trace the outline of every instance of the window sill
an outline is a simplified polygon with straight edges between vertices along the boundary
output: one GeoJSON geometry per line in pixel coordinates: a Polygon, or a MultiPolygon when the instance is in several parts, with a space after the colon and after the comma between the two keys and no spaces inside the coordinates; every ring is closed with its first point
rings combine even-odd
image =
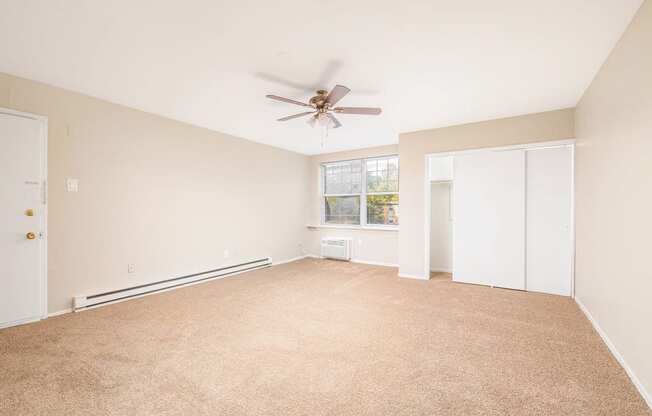
{"type": "Polygon", "coordinates": [[[320,225],[307,225],[307,228],[312,229],[341,229],[350,230],[373,231],[390,231],[399,232],[399,226],[366,226],[344,225],[340,225],[322,224],[320,225]]]}

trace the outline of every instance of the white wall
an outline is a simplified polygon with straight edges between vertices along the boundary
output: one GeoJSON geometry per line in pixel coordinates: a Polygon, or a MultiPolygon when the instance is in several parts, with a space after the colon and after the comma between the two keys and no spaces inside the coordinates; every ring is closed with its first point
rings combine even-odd
{"type": "Polygon", "coordinates": [[[578,105],[576,115],[577,136],[576,157],[576,295],[605,333],[647,396],[648,404],[652,405],[652,270],[650,264],[652,225],[652,40],[652,1],[646,0],[643,5],[578,105]]]}
{"type": "Polygon", "coordinates": [[[270,256],[279,261],[299,256],[305,230],[305,218],[308,184],[308,157],[174,121],[60,89],[6,75],[0,74],[0,107],[49,116],[49,273],[48,296],[50,313],[70,307],[71,296],[106,291],[201,271],[255,257],[270,256]],[[66,193],[64,185],[66,177],[79,178],[79,193],[66,193]],[[128,263],[135,264],[135,273],[127,274],[128,263]],[[229,259],[222,256],[226,248],[230,253],[229,259]]]}
{"type": "MultiPolygon", "coordinates": [[[[318,255],[320,251],[320,241],[322,237],[346,237],[355,240],[352,255],[354,260],[390,265],[398,265],[398,230],[387,231],[371,230],[360,230],[325,228],[312,228],[306,228],[305,239],[306,243],[305,252],[312,255],[318,255]]],[[[306,225],[319,225],[321,220],[320,205],[321,197],[320,192],[320,165],[326,162],[339,161],[378,156],[398,154],[398,145],[393,145],[370,148],[310,156],[308,203],[308,209],[306,221],[306,225]]],[[[399,176],[402,168],[399,160],[399,176]]]]}
{"type": "Polygon", "coordinates": [[[450,201],[451,193],[451,182],[436,182],[431,184],[431,216],[430,239],[430,271],[439,271],[452,272],[452,217],[450,201]]]}

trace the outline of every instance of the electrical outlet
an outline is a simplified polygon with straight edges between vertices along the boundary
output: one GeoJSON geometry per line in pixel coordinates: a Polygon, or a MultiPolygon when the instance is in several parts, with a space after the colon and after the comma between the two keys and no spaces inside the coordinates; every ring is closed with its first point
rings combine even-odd
{"type": "Polygon", "coordinates": [[[225,249],[223,253],[224,259],[228,259],[230,257],[230,253],[228,249],[225,249]]]}
{"type": "Polygon", "coordinates": [[[135,264],[128,264],[128,268],[127,269],[128,273],[135,273],[135,264]]]}
{"type": "Polygon", "coordinates": [[[67,192],[78,192],[79,188],[79,180],[74,178],[67,178],[66,181],[66,188],[67,192]]]}

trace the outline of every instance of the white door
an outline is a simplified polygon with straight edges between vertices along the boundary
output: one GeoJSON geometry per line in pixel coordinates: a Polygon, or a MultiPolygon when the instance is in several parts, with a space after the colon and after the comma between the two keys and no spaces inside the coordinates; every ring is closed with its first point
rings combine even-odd
{"type": "Polygon", "coordinates": [[[572,149],[569,145],[562,147],[527,150],[527,271],[526,276],[527,290],[569,296],[571,295],[572,266],[572,149]]]}
{"type": "Polygon", "coordinates": [[[493,151],[454,156],[453,214],[453,281],[482,284],[514,289],[525,290],[525,156],[523,149],[512,151],[493,151]]]}
{"type": "Polygon", "coordinates": [[[45,241],[43,237],[45,230],[45,153],[45,124],[42,120],[14,114],[0,109],[0,287],[0,328],[40,319],[46,314],[45,305],[45,241]]]}

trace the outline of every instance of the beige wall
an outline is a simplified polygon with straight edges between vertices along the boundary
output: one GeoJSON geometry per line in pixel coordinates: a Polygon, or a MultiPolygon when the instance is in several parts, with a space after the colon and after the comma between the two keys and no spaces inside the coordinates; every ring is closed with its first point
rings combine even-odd
{"type": "Polygon", "coordinates": [[[648,403],[652,405],[652,279],[650,263],[652,227],[652,46],[652,2],[648,0],[644,4],[580,102],[576,112],[576,225],[577,235],[576,252],[576,295],[608,337],[647,392],[648,403]]]}
{"type": "Polygon", "coordinates": [[[271,256],[278,261],[300,256],[300,244],[304,238],[308,164],[308,157],[188,125],[56,88],[0,74],[0,107],[49,116],[49,312],[58,311],[69,307],[72,296],[119,288],[200,271],[254,257],[271,256]],[[64,184],[66,177],[79,178],[79,193],[65,193],[64,184]],[[135,263],[136,273],[127,274],[127,263],[135,263]],[[230,249],[230,259],[223,258],[224,249],[230,249]]]}
{"type": "Polygon", "coordinates": [[[401,224],[399,239],[399,256],[400,274],[404,276],[425,278],[427,275],[425,263],[425,155],[431,153],[537,142],[572,138],[574,134],[574,109],[561,110],[469,124],[402,134],[399,138],[399,151],[401,167],[400,186],[401,224]]]}
{"type": "MultiPolygon", "coordinates": [[[[322,237],[344,237],[353,239],[352,256],[354,260],[393,265],[398,264],[398,231],[356,230],[325,228],[309,228],[306,233],[306,253],[318,256],[320,249],[319,245],[322,237]]],[[[320,164],[326,162],[346,160],[378,156],[398,154],[398,145],[389,145],[350,151],[310,156],[310,165],[309,192],[307,224],[312,225],[320,225],[320,214],[320,164]]],[[[401,164],[398,169],[402,169],[401,164]]]]}

